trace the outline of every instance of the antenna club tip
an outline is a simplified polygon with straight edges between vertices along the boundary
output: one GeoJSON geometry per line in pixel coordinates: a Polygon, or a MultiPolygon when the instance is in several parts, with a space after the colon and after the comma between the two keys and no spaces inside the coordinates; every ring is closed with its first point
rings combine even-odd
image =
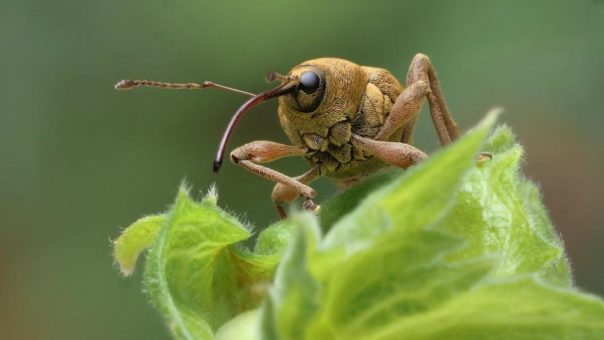
{"type": "Polygon", "coordinates": [[[122,80],[120,81],[114,85],[114,88],[117,90],[126,90],[130,89],[134,87],[134,82],[130,80],[122,80]]]}
{"type": "Polygon", "coordinates": [[[218,173],[221,167],[222,163],[221,161],[215,160],[213,163],[213,171],[214,173],[218,173]]]}

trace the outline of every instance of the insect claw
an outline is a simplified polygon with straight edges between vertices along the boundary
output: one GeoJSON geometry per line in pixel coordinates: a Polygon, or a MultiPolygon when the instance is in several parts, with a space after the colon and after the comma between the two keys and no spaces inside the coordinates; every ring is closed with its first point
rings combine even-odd
{"type": "Polygon", "coordinates": [[[320,207],[320,205],[315,204],[312,200],[307,198],[308,199],[305,199],[302,206],[306,210],[312,211],[316,213],[319,211],[320,207]]]}

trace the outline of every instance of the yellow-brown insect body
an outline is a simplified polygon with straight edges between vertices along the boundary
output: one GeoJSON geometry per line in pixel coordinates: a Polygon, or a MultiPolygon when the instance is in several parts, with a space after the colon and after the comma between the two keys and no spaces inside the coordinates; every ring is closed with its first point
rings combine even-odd
{"type": "MultiPolygon", "coordinates": [[[[372,156],[354,147],[351,142],[352,134],[370,138],[375,137],[389,114],[392,106],[403,89],[399,81],[386,70],[378,68],[360,66],[349,61],[335,58],[321,58],[307,61],[293,68],[288,75],[299,78],[306,72],[310,71],[318,74],[321,82],[319,88],[314,92],[309,94],[299,90],[279,98],[279,118],[284,131],[294,145],[307,148],[306,159],[319,170],[320,175],[340,180],[345,180],[370,174],[387,165],[372,156]]],[[[401,127],[389,140],[400,141],[403,136],[408,140],[410,136],[410,129],[403,134],[405,127],[401,127]]]]}
{"type": "Polygon", "coordinates": [[[412,135],[417,116],[426,98],[429,104],[431,117],[442,146],[447,145],[460,136],[460,131],[447,108],[434,68],[426,55],[417,54],[412,61],[407,74],[405,88],[385,69],[362,66],[338,58],[324,58],[309,60],[295,67],[285,76],[271,73],[267,79],[282,79],[281,84],[273,88],[254,94],[209,81],[201,83],[172,83],[144,80],[124,80],[117,83],[115,87],[122,90],[145,86],[179,89],[217,88],[250,96],[232,116],[219,144],[213,166],[215,173],[221,168],[229,139],[238,123],[250,109],[272,98],[279,98],[278,115],[283,128],[293,145],[289,145],[263,140],[249,142],[234,149],[230,155],[231,161],[254,174],[276,183],[271,196],[281,219],[287,216],[284,204],[302,196],[304,209],[317,211],[319,207],[313,200],[317,192],[308,184],[322,176],[329,177],[346,186],[387,166],[393,166],[405,169],[427,158],[427,154],[412,145],[412,135]],[[303,157],[311,164],[311,168],[297,176],[290,176],[263,165],[281,158],[294,156],[303,157]]]}

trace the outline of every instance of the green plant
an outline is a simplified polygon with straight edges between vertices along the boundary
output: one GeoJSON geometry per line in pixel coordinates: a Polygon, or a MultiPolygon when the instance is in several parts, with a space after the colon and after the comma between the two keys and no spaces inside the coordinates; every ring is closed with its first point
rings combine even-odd
{"type": "Polygon", "coordinates": [[[211,191],[199,202],[192,201],[184,187],[180,190],[174,206],[165,214],[143,218],[125,230],[115,243],[115,258],[124,274],[132,272],[139,253],[148,248],[144,280],[148,296],[165,317],[175,338],[188,339],[337,339],[453,339],[457,338],[480,339],[604,338],[604,303],[596,297],[580,292],[574,287],[562,243],[548,219],[535,185],[520,176],[518,166],[522,152],[508,127],[500,127],[488,138],[496,117],[492,115],[458,141],[421,164],[406,171],[394,171],[371,177],[324,203],[318,218],[308,213],[296,213],[289,219],[270,226],[259,234],[253,250],[241,244],[253,235],[241,222],[218,207],[215,193],[211,191]],[[491,160],[475,161],[480,150],[494,154],[491,160]]]}

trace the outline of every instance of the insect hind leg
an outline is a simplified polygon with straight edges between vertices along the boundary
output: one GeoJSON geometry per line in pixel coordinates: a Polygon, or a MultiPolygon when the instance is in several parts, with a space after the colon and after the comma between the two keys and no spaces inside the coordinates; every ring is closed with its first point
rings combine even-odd
{"type": "Polygon", "coordinates": [[[419,81],[425,82],[429,87],[429,91],[427,97],[430,107],[431,114],[434,125],[439,137],[442,146],[449,144],[460,136],[460,129],[452,117],[445,102],[435,70],[428,57],[423,54],[417,54],[414,58],[410,66],[407,77],[407,87],[419,81]]]}

